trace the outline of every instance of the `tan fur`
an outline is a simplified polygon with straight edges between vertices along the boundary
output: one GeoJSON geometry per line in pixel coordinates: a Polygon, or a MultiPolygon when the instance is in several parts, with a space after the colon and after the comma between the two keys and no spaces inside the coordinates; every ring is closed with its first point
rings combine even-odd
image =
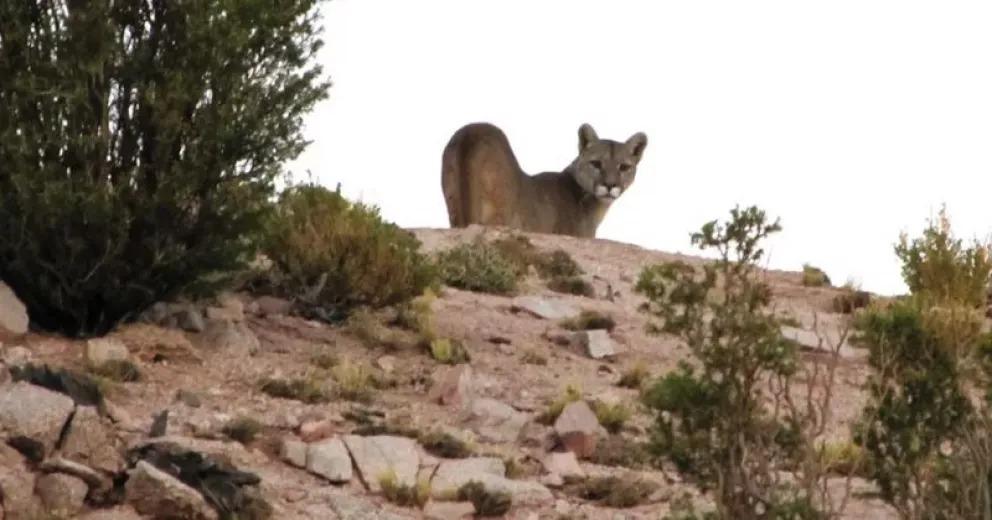
{"type": "Polygon", "coordinates": [[[560,234],[592,238],[611,203],[631,185],[647,141],[644,133],[638,133],[623,143],[598,138],[590,125],[583,125],[579,132],[579,154],[575,161],[561,172],[549,172],[531,176],[522,171],[505,135],[499,128],[487,123],[474,123],[463,127],[455,133],[444,150],[442,162],[442,186],[452,227],[464,227],[470,224],[505,226],[532,232],[560,234]],[[612,187],[614,196],[606,196],[612,187]]]}

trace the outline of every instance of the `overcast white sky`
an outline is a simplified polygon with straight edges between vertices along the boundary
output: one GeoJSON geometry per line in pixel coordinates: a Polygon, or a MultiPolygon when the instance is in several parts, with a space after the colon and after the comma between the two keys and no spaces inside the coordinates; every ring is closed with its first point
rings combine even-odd
{"type": "Polygon", "coordinates": [[[610,210],[598,236],[663,250],[691,252],[688,235],[707,220],[724,216],[733,205],[757,204],[783,220],[784,232],[771,243],[771,267],[796,270],[806,261],[823,267],[838,284],[852,278],[871,290],[889,294],[905,290],[892,248],[901,230],[916,233],[945,202],[959,236],[987,237],[992,225],[992,2],[891,0],[776,1],[528,0],[333,0],[325,7],[326,46],[320,58],[334,84],[329,97],[308,119],[307,132],[315,144],[289,168],[300,177],[307,169],[326,186],[342,183],[345,195],[379,205],[385,217],[406,227],[446,227],[448,222],[440,185],[441,150],[453,132],[466,122],[490,121],[505,129],[524,169],[531,173],[562,169],[575,157],[579,124],[589,121],[602,137],[622,140],[641,130],[650,140],[634,186],[610,210]]]}

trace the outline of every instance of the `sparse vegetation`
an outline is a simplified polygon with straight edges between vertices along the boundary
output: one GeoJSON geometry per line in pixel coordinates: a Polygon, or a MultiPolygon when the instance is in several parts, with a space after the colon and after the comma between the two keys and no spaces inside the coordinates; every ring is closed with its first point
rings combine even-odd
{"type": "Polygon", "coordinates": [[[628,476],[624,477],[602,477],[590,478],[566,488],[569,493],[582,499],[598,503],[604,506],[616,508],[631,508],[643,504],[658,487],[648,482],[628,476]]]}
{"type": "Polygon", "coordinates": [[[577,387],[572,385],[568,385],[560,396],[550,403],[546,411],[541,414],[536,420],[543,424],[553,424],[561,414],[565,408],[571,403],[582,399],[582,391],[577,387]]]}
{"type": "Polygon", "coordinates": [[[402,342],[397,336],[396,331],[390,330],[376,313],[367,308],[360,308],[353,311],[346,321],[347,331],[368,347],[373,348],[385,347],[390,349],[397,348],[402,342]]]}
{"type": "Polygon", "coordinates": [[[439,431],[433,431],[418,436],[418,440],[425,450],[435,456],[443,458],[455,459],[466,458],[473,455],[473,450],[466,442],[448,433],[439,431]]]}
{"type": "Polygon", "coordinates": [[[300,378],[292,379],[265,379],[260,382],[260,390],[271,397],[296,400],[303,402],[312,404],[328,402],[330,397],[322,384],[315,378],[312,377],[304,379],[300,378]]]}
{"type": "Polygon", "coordinates": [[[310,362],[315,366],[324,370],[328,370],[337,365],[340,361],[336,355],[326,352],[318,352],[311,356],[310,362]]]}
{"type": "Polygon", "coordinates": [[[831,286],[831,281],[828,275],[820,268],[808,264],[804,264],[802,274],[802,284],[807,287],[827,287],[831,286]]]}
{"type": "Polygon", "coordinates": [[[138,366],[132,361],[124,359],[113,359],[105,362],[97,366],[92,366],[88,369],[92,374],[116,383],[123,383],[136,382],[141,380],[141,372],[138,366]]]}
{"type": "Polygon", "coordinates": [[[817,453],[818,463],[822,466],[824,471],[831,474],[843,476],[854,475],[862,476],[870,474],[864,450],[854,442],[834,442],[826,443],[820,446],[817,453]]]}
{"type": "Polygon", "coordinates": [[[34,326],[75,336],[99,336],[154,304],[184,294],[204,294],[225,282],[250,259],[282,165],[304,150],[303,117],[326,93],[328,86],[312,59],[320,45],[318,3],[313,0],[293,0],[280,5],[246,4],[234,10],[222,2],[160,2],[153,8],[141,2],[83,2],[69,6],[56,2],[3,2],[3,42],[0,46],[0,203],[0,276],[26,304],[34,326]]]}
{"type": "Polygon", "coordinates": [[[622,403],[607,403],[600,401],[595,401],[592,407],[600,424],[610,433],[615,434],[620,433],[626,423],[632,415],[632,411],[629,407],[622,403]]]}
{"type": "Polygon", "coordinates": [[[398,482],[395,473],[390,472],[380,477],[379,482],[382,489],[383,496],[390,502],[401,507],[414,507],[421,508],[426,504],[430,497],[430,483],[426,479],[419,481],[414,485],[405,485],[398,482]]]}
{"type": "Polygon", "coordinates": [[[570,276],[566,277],[557,277],[550,279],[547,283],[547,287],[552,290],[561,293],[592,298],[595,296],[595,290],[591,283],[580,276],[570,276]]]}
{"type": "Polygon", "coordinates": [[[650,377],[650,373],[647,367],[644,363],[638,363],[623,373],[617,385],[621,387],[640,390],[644,387],[645,383],[650,377]]]}
{"type": "Polygon", "coordinates": [[[843,314],[851,314],[860,309],[868,307],[871,303],[871,294],[865,291],[844,287],[842,293],[835,296],[832,302],[832,307],[835,312],[843,314]]]}
{"type": "Polygon", "coordinates": [[[528,349],[521,357],[521,362],[528,364],[540,366],[544,366],[548,364],[548,358],[542,354],[535,349],[528,349]]]}
{"type": "Polygon", "coordinates": [[[566,329],[575,331],[605,329],[611,331],[615,328],[616,324],[612,316],[598,311],[584,310],[576,317],[562,322],[561,326],[566,329]]]}
{"type": "Polygon", "coordinates": [[[599,441],[595,451],[589,461],[598,465],[638,469],[650,465],[652,457],[645,443],[633,441],[621,435],[612,435],[599,441]]]}
{"type": "Polygon", "coordinates": [[[489,492],[484,485],[478,482],[469,482],[460,488],[457,492],[457,499],[460,501],[467,501],[472,503],[476,510],[476,515],[483,518],[492,517],[500,517],[508,513],[512,505],[512,498],[508,493],[500,492],[489,492]]]}
{"type": "Polygon", "coordinates": [[[222,433],[229,438],[242,444],[248,444],[255,440],[259,434],[263,431],[264,425],[254,418],[245,416],[241,416],[231,420],[222,427],[222,433]]]}
{"type": "Polygon", "coordinates": [[[265,252],[276,266],[270,277],[271,290],[282,295],[292,297],[313,317],[329,321],[340,321],[356,308],[364,306],[378,308],[403,302],[421,294],[436,281],[436,272],[432,263],[420,253],[420,242],[410,233],[381,219],[377,208],[348,201],[340,194],[315,185],[293,186],[284,191],[268,229],[265,252]]]}
{"type": "Polygon", "coordinates": [[[409,302],[398,307],[395,324],[417,334],[418,342],[423,345],[428,345],[436,339],[437,335],[432,303],[438,298],[433,290],[427,289],[425,293],[409,302]]]}
{"type": "Polygon", "coordinates": [[[468,351],[462,342],[445,338],[438,338],[430,343],[430,351],[432,358],[441,363],[452,365],[466,363],[470,362],[470,356],[468,351]]]}
{"type": "Polygon", "coordinates": [[[370,369],[364,364],[344,360],[331,369],[331,374],[336,384],[336,393],[340,398],[352,401],[366,403],[372,400],[376,384],[376,381],[370,369]]]}
{"type": "Polygon", "coordinates": [[[442,281],[450,286],[466,290],[497,294],[510,294],[516,291],[519,273],[516,265],[504,255],[500,249],[489,243],[480,240],[472,243],[462,244],[439,254],[437,261],[442,281]]]}

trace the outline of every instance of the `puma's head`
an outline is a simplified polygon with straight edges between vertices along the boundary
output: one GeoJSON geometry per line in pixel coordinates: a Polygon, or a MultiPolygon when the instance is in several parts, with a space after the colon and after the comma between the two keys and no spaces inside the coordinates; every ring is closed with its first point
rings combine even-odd
{"type": "Polygon", "coordinates": [[[606,139],[600,139],[590,124],[583,124],[579,130],[579,155],[572,170],[573,177],[582,189],[596,197],[600,201],[609,203],[617,199],[632,183],[635,177],[637,167],[647,143],[647,136],[640,131],[622,143],[606,139]]]}

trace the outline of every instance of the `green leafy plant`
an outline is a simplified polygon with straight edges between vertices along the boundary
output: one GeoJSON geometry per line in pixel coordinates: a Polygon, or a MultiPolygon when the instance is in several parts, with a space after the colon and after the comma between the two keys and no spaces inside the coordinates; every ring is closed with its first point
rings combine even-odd
{"type": "Polygon", "coordinates": [[[180,2],[3,2],[0,11],[3,28],[0,67],[0,276],[26,305],[35,326],[73,336],[101,336],[121,322],[135,317],[154,304],[186,293],[200,296],[226,282],[250,260],[282,165],[304,150],[303,117],[325,95],[328,87],[313,59],[320,46],[317,0],[291,0],[276,6],[262,3],[180,2]]]}
{"type": "Polygon", "coordinates": [[[293,298],[315,317],[334,322],[346,316],[352,309],[363,306],[378,308],[407,301],[421,294],[436,282],[436,268],[420,251],[420,243],[411,233],[383,220],[377,208],[348,201],[337,191],[330,191],[317,185],[299,185],[285,190],[280,198],[276,213],[269,223],[264,253],[275,263],[275,270],[270,276],[272,291],[293,298]]]}
{"type": "Polygon", "coordinates": [[[506,257],[500,249],[485,241],[477,241],[472,243],[462,244],[440,253],[437,259],[441,279],[449,286],[466,290],[498,294],[510,294],[516,291],[519,275],[519,267],[506,257]]]}
{"type": "Polygon", "coordinates": [[[470,362],[470,356],[468,351],[462,342],[446,338],[438,338],[430,343],[430,351],[432,358],[441,363],[452,365],[466,363],[470,362]]]}
{"type": "Polygon", "coordinates": [[[633,413],[631,409],[626,405],[622,403],[607,403],[600,401],[595,401],[592,407],[597,417],[598,421],[609,433],[616,434],[621,432],[624,426],[631,417],[633,413]]]}

